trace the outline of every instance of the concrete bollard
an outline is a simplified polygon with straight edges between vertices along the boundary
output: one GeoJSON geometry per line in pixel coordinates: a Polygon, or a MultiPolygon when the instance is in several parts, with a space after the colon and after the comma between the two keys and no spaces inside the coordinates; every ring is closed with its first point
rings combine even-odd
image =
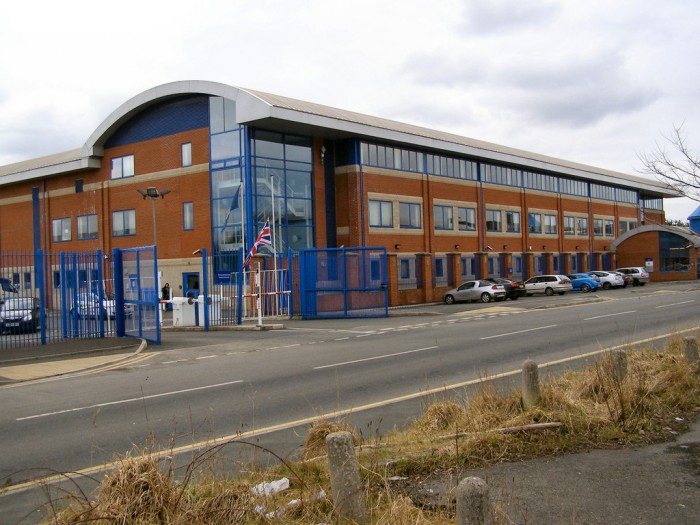
{"type": "Polygon", "coordinates": [[[462,480],[458,485],[456,491],[456,525],[488,525],[492,523],[489,496],[489,488],[485,481],[477,477],[469,477],[462,480]]]}
{"type": "Polygon", "coordinates": [[[619,349],[615,349],[610,352],[610,362],[612,369],[613,376],[620,382],[624,381],[626,377],[627,373],[627,354],[625,350],[619,349]]]}
{"type": "Polygon", "coordinates": [[[693,365],[697,364],[700,359],[698,351],[698,344],[696,338],[692,337],[683,337],[684,349],[684,355],[689,365],[693,365]]]}
{"type": "Polygon", "coordinates": [[[528,360],[523,364],[522,373],[522,397],[524,408],[528,409],[539,404],[541,400],[540,388],[538,372],[538,365],[532,360],[528,360]]]}
{"type": "Polygon", "coordinates": [[[357,523],[366,523],[366,511],[362,486],[359,474],[359,465],[355,453],[351,432],[340,431],[326,435],[326,442],[329,464],[331,486],[335,509],[339,516],[357,523]]]}

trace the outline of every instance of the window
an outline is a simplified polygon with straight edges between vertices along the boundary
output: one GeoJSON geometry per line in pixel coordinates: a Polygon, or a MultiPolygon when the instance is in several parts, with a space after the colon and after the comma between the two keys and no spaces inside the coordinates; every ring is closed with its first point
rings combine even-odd
{"type": "Polygon", "coordinates": [[[520,212],[510,211],[505,211],[506,223],[506,232],[516,233],[520,232],[520,212]]]}
{"type": "Polygon", "coordinates": [[[23,277],[24,285],[24,289],[31,289],[31,272],[24,272],[23,277]]]}
{"type": "Polygon", "coordinates": [[[490,210],[486,209],[486,227],[487,231],[498,232],[502,231],[501,214],[500,210],[490,210]]]}
{"type": "Polygon", "coordinates": [[[485,182],[489,182],[499,184],[513,186],[522,186],[522,175],[520,170],[487,164],[483,164],[482,180],[485,182]]]}
{"type": "Polygon", "coordinates": [[[590,186],[591,197],[601,199],[613,201],[615,200],[615,189],[614,187],[602,185],[591,183],[590,186]]]}
{"type": "Polygon", "coordinates": [[[416,274],[416,261],[414,256],[410,256],[408,257],[402,257],[398,259],[399,269],[399,274],[398,285],[399,289],[413,289],[417,287],[418,280],[416,274]]]}
{"type": "Polygon", "coordinates": [[[604,220],[604,235],[607,237],[613,237],[615,236],[614,221],[615,220],[604,220]]]}
{"type": "Polygon", "coordinates": [[[417,229],[421,227],[421,204],[400,202],[400,206],[399,210],[400,214],[400,228],[408,228],[417,229]]]}
{"type": "Polygon", "coordinates": [[[133,177],[135,173],[134,168],[134,155],[126,155],[128,156],[118,157],[111,160],[111,179],[118,179],[122,178],[133,177]]]}
{"type": "Polygon", "coordinates": [[[453,230],[453,208],[450,206],[435,205],[434,208],[434,226],[436,230],[453,230]]]}
{"type": "Polygon", "coordinates": [[[565,194],[588,197],[588,183],[584,182],[584,181],[561,178],[560,181],[560,192],[565,194]]]}
{"type": "Polygon", "coordinates": [[[594,222],[593,229],[594,236],[603,236],[603,219],[594,219],[593,224],[594,222]]]}
{"type": "Polygon", "coordinates": [[[182,167],[187,167],[192,165],[192,143],[183,143],[181,146],[181,163],[182,167]]]}
{"type": "Polygon", "coordinates": [[[541,214],[535,213],[528,213],[528,230],[530,233],[534,233],[538,234],[542,233],[542,218],[541,214]]]}
{"type": "Polygon", "coordinates": [[[557,219],[557,215],[544,214],[544,234],[557,234],[558,232],[557,219]]]}
{"type": "Polygon", "coordinates": [[[571,216],[564,216],[564,224],[563,222],[564,235],[574,235],[575,233],[575,218],[571,216]]]}
{"type": "Polygon", "coordinates": [[[77,230],[78,240],[98,239],[98,228],[97,215],[94,214],[77,217],[77,230]]]}
{"type": "Polygon", "coordinates": [[[579,217],[577,218],[576,219],[576,234],[579,235],[588,235],[588,218],[579,217]]]}
{"type": "Polygon", "coordinates": [[[457,209],[458,213],[458,229],[461,231],[476,230],[476,212],[474,208],[466,208],[460,207],[457,209]]]}
{"type": "Polygon", "coordinates": [[[59,219],[52,220],[52,242],[60,242],[71,241],[71,218],[63,218],[59,219]]]}
{"type": "Polygon", "coordinates": [[[124,210],[122,211],[117,211],[112,213],[112,233],[115,237],[119,236],[136,235],[135,210],[124,210]]]}
{"type": "Polygon", "coordinates": [[[435,256],[435,286],[445,286],[448,284],[447,265],[447,259],[443,256],[435,256]]]}
{"type": "Polygon", "coordinates": [[[389,228],[393,227],[393,205],[391,201],[371,200],[369,202],[369,223],[370,227],[384,227],[389,228]]]}
{"type": "Polygon", "coordinates": [[[183,202],[183,230],[194,230],[194,206],[193,202],[183,202]]]}

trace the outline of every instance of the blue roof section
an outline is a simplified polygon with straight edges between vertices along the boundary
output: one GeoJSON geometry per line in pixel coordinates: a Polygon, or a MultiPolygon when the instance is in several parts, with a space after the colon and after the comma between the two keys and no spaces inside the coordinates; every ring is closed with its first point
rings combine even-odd
{"type": "Polygon", "coordinates": [[[686,218],[689,220],[692,219],[700,219],[700,206],[698,206],[692,214],[686,218]]]}

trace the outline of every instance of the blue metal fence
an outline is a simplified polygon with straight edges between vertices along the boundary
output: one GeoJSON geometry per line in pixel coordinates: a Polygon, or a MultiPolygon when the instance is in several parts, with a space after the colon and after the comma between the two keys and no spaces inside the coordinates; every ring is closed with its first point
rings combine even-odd
{"type": "Polygon", "coordinates": [[[371,317],[384,317],[388,315],[388,289],[386,249],[382,247],[368,247],[364,248],[304,249],[299,252],[300,298],[300,308],[303,319],[324,318],[371,317]]]}
{"type": "Polygon", "coordinates": [[[155,246],[113,250],[115,281],[115,304],[114,315],[116,323],[116,335],[142,338],[157,344],[161,343],[160,316],[160,299],[158,287],[157,251],[155,246]]]}

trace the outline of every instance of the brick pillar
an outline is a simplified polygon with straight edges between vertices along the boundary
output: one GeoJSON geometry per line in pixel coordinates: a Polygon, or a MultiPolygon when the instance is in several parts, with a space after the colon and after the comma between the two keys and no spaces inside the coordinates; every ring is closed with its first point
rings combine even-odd
{"type": "Polygon", "coordinates": [[[454,287],[460,286],[462,278],[461,265],[461,253],[451,253],[446,256],[451,259],[452,269],[452,275],[447,278],[452,280],[450,282],[454,287]]]}
{"type": "Polygon", "coordinates": [[[534,275],[534,253],[522,253],[524,267],[527,269],[527,274],[523,276],[523,281],[534,275]]]}
{"type": "Polygon", "coordinates": [[[395,306],[399,305],[398,280],[398,259],[396,253],[387,253],[387,262],[388,296],[388,300],[389,306],[395,306]]]}
{"type": "Polygon", "coordinates": [[[488,253],[476,253],[474,254],[476,261],[476,267],[478,268],[478,272],[477,278],[484,278],[488,276],[488,253]]]}
{"type": "Polygon", "coordinates": [[[554,254],[552,253],[543,253],[542,255],[544,256],[546,268],[546,272],[544,273],[550,274],[554,273],[554,254]]]}
{"type": "Polygon", "coordinates": [[[501,270],[503,275],[504,276],[509,279],[513,279],[513,257],[511,253],[501,253],[502,257],[503,267],[501,270]]]}
{"type": "Polygon", "coordinates": [[[433,272],[433,259],[431,254],[427,253],[423,253],[421,254],[416,254],[416,265],[421,264],[423,280],[422,285],[423,298],[424,302],[433,302],[434,298],[434,287],[433,283],[434,279],[433,272]]]}

